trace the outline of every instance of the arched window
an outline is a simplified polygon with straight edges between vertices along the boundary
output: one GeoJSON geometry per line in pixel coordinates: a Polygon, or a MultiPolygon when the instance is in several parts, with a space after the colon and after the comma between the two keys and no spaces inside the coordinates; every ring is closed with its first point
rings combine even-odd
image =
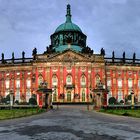
{"type": "Polygon", "coordinates": [[[109,93],[107,94],[108,102],[109,100],[112,96],[112,92],[110,90],[109,93]]]}
{"type": "Polygon", "coordinates": [[[31,80],[29,79],[27,79],[26,84],[27,84],[27,88],[31,88],[31,80]]]}
{"type": "Polygon", "coordinates": [[[17,79],[16,82],[16,88],[20,88],[20,79],[17,79]]]}
{"type": "Polygon", "coordinates": [[[58,82],[58,79],[56,75],[55,74],[52,78],[52,84],[53,86],[57,86],[58,82]]]}
{"type": "Polygon", "coordinates": [[[70,75],[68,75],[66,79],[66,83],[67,85],[71,85],[72,83],[72,76],[70,75]]]}
{"type": "Polygon", "coordinates": [[[10,93],[9,89],[6,89],[5,94],[5,98],[9,93],[10,95],[10,93]]]}
{"type": "Polygon", "coordinates": [[[27,89],[26,94],[26,102],[29,102],[29,100],[31,97],[31,93],[30,89],[27,89]]]}
{"type": "Polygon", "coordinates": [[[86,78],[83,74],[81,77],[81,85],[86,85],[86,78]]]}
{"type": "Polygon", "coordinates": [[[138,102],[140,102],[140,93],[138,93],[138,102]]]}
{"type": "Polygon", "coordinates": [[[132,79],[128,79],[128,87],[131,88],[132,88],[132,79]]]}
{"type": "Polygon", "coordinates": [[[20,91],[21,90],[17,89],[15,95],[15,102],[16,100],[20,101],[20,91]]]}
{"type": "Polygon", "coordinates": [[[96,83],[97,86],[100,82],[100,76],[98,75],[97,74],[95,79],[97,80],[95,81],[96,83]]]}
{"type": "Polygon", "coordinates": [[[118,79],[118,87],[121,88],[122,88],[122,79],[118,79]]]}
{"type": "Polygon", "coordinates": [[[56,102],[57,100],[58,90],[56,88],[52,88],[53,94],[52,93],[52,98],[53,102],[56,102]]]}
{"type": "Polygon", "coordinates": [[[123,94],[120,90],[118,93],[118,101],[119,103],[122,99],[123,101],[123,94]]]}
{"type": "Polygon", "coordinates": [[[6,88],[7,89],[9,89],[10,85],[10,80],[8,79],[6,79],[6,84],[5,82],[6,88]]]}
{"type": "Polygon", "coordinates": [[[107,82],[107,86],[110,87],[111,85],[111,79],[108,79],[107,82]]]}

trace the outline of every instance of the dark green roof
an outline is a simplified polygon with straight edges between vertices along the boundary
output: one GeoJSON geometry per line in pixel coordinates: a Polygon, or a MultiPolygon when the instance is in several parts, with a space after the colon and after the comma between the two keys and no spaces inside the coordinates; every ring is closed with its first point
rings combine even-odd
{"type": "Polygon", "coordinates": [[[82,32],[80,28],[75,24],[71,22],[66,22],[62,24],[55,30],[55,33],[61,31],[77,31],[82,32]]]}

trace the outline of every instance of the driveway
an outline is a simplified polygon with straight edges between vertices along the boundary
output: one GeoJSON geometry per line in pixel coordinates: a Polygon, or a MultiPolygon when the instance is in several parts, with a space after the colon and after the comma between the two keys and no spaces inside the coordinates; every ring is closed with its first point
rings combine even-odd
{"type": "Polygon", "coordinates": [[[90,107],[90,111],[87,111],[87,110],[86,106],[74,106],[70,105],[72,106],[59,106],[58,110],[55,106],[53,110],[52,110],[45,113],[28,117],[24,118],[21,118],[12,120],[0,121],[0,140],[140,140],[140,119],[134,118],[124,117],[100,113],[93,111],[90,107]]]}

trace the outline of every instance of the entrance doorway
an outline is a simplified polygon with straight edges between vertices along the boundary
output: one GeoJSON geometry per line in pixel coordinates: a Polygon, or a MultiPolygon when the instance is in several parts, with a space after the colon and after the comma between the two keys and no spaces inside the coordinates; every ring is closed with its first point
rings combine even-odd
{"type": "Polygon", "coordinates": [[[70,102],[71,102],[71,92],[69,90],[67,93],[67,101],[70,102]]]}

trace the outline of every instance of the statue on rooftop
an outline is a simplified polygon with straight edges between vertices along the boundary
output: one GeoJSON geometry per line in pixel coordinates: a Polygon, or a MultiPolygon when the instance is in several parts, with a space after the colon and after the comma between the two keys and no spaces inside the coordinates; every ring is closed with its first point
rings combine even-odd
{"type": "Polygon", "coordinates": [[[105,55],[105,51],[102,47],[100,53],[100,54],[104,56],[105,55]]]}

